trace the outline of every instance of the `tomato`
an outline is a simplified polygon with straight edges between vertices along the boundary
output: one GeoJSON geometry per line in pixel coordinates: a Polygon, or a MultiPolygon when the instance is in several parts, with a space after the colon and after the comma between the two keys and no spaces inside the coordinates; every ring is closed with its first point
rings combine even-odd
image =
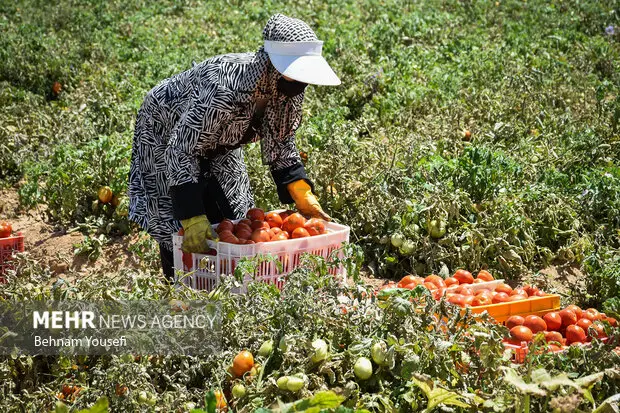
{"type": "Polygon", "coordinates": [[[125,396],[128,390],[128,387],[125,385],[120,385],[117,383],[115,387],[115,394],[120,397],[123,396],[125,396]]]}
{"type": "Polygon", "coordinates": [[[310,235],[306,229],[302,227],[298,227],[293,230],[291,236],[293,239],[300,238],[309,237],[310,235]]]}
{"type": "Polygon", "coordinates": [[[138,395],[138,402],[145,405],[149,398],[148,393],[147,395],[146,391],[140,391],[138,395]]]}
{"type": "Polygon", "coordinates": [[[459,285],[459,281],[455,278],[453,277],[449,277],[444,280],[444,281],[447,287],[449,287],[455,285],[459,285]]]}
{"type": "Polygon", "coordinates": [[[282,225],[282,229],[288,232],[293,232],[297,228],[303,227],[306,222],[305,218],[299,213],[293,213],[284,220],[282,225]]]}
{"type": "Polygon", "coordinates": [[[539,297],[543,297],[547,295],[544,291],[539,290],[534,293],[534,296],[539,297]]]}
{"type": "Polygon", "coordinates": [[[576,342],[581,343],[585,342],[587,337],[585,331],[580,327],[576,325],[568,325],[566,329],[566,333],[565,334],[568,345],[576,342]]]}
{"type": "Polygon", "coordinates": [[[271,241],[275,241],[288,240],[289,238],[288,233],[283,231],[277,234],[272,237],[271,241]]]}
{"type": "Polygon", "coordinates": [[[251,235],[251,239],[256,243],[267,242],[271,240],[271,236],[269,232],[263,228],[259,228],[261,229],[256,229],[251,235]]]}
{"type": "Polygon", "coordinates": [[[564,339],[561,333],[554,331],[548,332],[550,331],[547,331],[543,334],[545,335],[545,339],[547,343],[552,342],[556,342],[560,344],[561,345],[563,345],[565,340],[564,339]]]}
{"type": "Polygon", "coordinates": [[[528,342],[532,340],[533,336],[532,332],[529,328],[522,325],[514,327],[510,329],[510,335],[513,342],[518,343],[524,341],[528,342]]]}
{"type": "Polygon", "coordinates": [[[249,351],[245,350],[238,353],[233,360],[233,366],[232,370],[235,376],[239,377],[248,372],[254,367],[254,359],[252,355],[249,351]]]}
{"type": "Polygon", "coordinates": [[[295,213],[295,211],[291,210],[286,210],[286,211],[279,213],[283,221],[289,216],[295,213]]]}
{"type": "Polygon", "coordinates": [[[226,230],[231,232],[234,231],[234,224],[231,220],[227,219],[223,219],[218,225],[216,231],[218,234],[223,231],[226,230]]]}
{"type": "Polygon", "coordinates": [[[508,301],[510,302],[527,300],[529,298],[525,295],[516,294],[518,295],[513,295],[509,296],[508,301]]]}
{"type": "Polygon", "coordinates": [[[541,317],[534,315],[530,315],[526,316],[523,324],[524,326],[529,328],[534,334],[543,331],[547,330],[547,326],[545,322],[541,317]]]}
{"type": "Polygon", "coordinates": [[[512,289],[509,285],[504,283],[500,283],[495,289],[495,291],[500,292],[504,292],[509,295],[511,294],[512,290],[512,289]]]}
{"type": "Polygon", "coordinates": [[[467,296],[472,296],[473,294],[473,292],[465,285],[461,285],[455,289],[454,292],[460,294],[467,296]]]}
{"type": "Polygon", "coordinates": [[[464,299],[464,306],[471,306],[475,297],[472,295],[466,295],[464,299]]]}
{"type": "Polygon", "coordinates": [[[250,227],[244,224],[237,224],[234,233],[235,236],[241,239],[251,239],[252,235],[252,231],[250,227]]]}
{"type": "Polygon", "coordinates": [[[273,211],[266,214],[264,220],[268,223],[271,228],[280,228],[282,225],[283,219],[279,213],[273,211]]]}
{"type": "Polygon", "coordinates": [[[244,397],[246,393],[246,389],[244,385],[242,384],[236,384],[232,389],[232,396],[238,399],[244,397]]]}
{"type": "Polygon", "coordinates": [[[426,277],[424,280],[425,284],[427,282],[434,284],[438,288],[445,288],[446,286],[445,282],[444,281],[440,276],[434,274],[426,277]]]}
{"type": "Polygon", "coordinates": [[[521,295],[526,297],[527,299],[528,295],[524,288],[516,288],[509,294],[512,296],[517,295],[521,295]]]}
{"type": "Polygon", "coordinates": [[[509,330],[516,326],[518,326],[523,325],[525,321],[524,317],[520,316],[511,316],[505,321],[505,325],[509,330]]]}
{"type": "Polygon", "coordinates": [[[585,331],[587,332],[589,328],[593,323],[592,321],[586,318],[582,318],[578,320],[575,325],[579,326],[580,327],[585,331]]]}
{"type": "Polygon", "coordinates": [[[112,199],[113,195],[113,193],[110,187],[108,186],[104,186],[98,189],[98,197],[99,201],[105,204],[109,203],[112,199]]]}
{"type": "Polygon", "coordinates": [[[446,290],[445,288],[439,288],[435,290],[434,290],[432,294],[434,299],[436,300],[440,300],[444,295],[446,290]]]}
{"type": "Polygon", "coordinates": [[[371,357],[374,362],[378,365],[383,365],[387,356],[387,350],[388,352],[387,344],[382,340],[378,340],[380,341],[375,342],[371,348],[371,357]]]}
{"type": "Polygon", "coordinates": [[[492,298],[485,294],[479,294],[474,297],[474,298],[471,304],[473,306],[483,306],[492,304],[492,298]]]}
{"type": "Polygon", "coordinates": [[[322,361],[326,359],[328,355],[328,346],[325,341],[321,339],[317,339],[312,342],[311,345],[314,351],[314,352],[311,358],[311,362],[317,363],[322,361]]]}
{"type": "Polygon", "coordinates": [[[0,238],[6,238],[11,236],[12,232],[12,227],[10,223],[6,221],[0,221],[0,238]]]}
{"type": "Polygon", "coordinates": [[[299,377],[293,376],[289,376],[286,385],[287,390],[293,392],[299,391],[300,390],[304,387],[305,383],[303,379],[299,377]]]}
{"type": "Polygon", "coordinates": [[[477,279],[480,279],[484,281],[493,281],[494,279],[494,278],[488,271],[484,270],[480,270],[477,275],[477,279]]]}
{"type": "Polygon", "coordinates": [[[223,391],[217,390],[213,393],[215,393],[216,403],[216,408],[221,411],[223,411],[227,410],[227,402],[225,397],[222,392],[223,391]]]}
{"type": "Polygon", "coordinates": [[[461,307],[463,307],[465,306],[465,302],[466,296],[459,294],[455,294],[448,298],[448,302],[457,305],[461,307]]]}
{"type": "Polygon", "coordinates": [[[551,331],[559,331],[562,325],[562,319],[558,312],[553,311],[555,312],[550,312],[544,315],[543,318],[547,326],[547,329],[551,331]]]}
{"type": "Polygon", "coordinates": [[[268,223],[264,221],[263,221],[256,220],[251,223],[251,226],[250,226],[253,231],[261,228],[266,230],[270,230],[270,227],[268,223]]]}
{"type": "Polygon", "coordinates": [[[273,340],[267,340],[262,344],[258,351],[258,355],[262,357],[267,357],[273,352],[273,348],[274,344],[273,340]]]}
{"type": "Polygon", "coordinates": [[[224,230],[219,233],[219,238],[221,242],[224,242],[233,244],[237,244],[239,243],[239,239],[233,233],[228,230],[224,230]]]}
{"type": "Polygon", "coordinates": [[[252,208],[247,211],[246,216],[249,220],[254,221],[259,220],[257,221],[262,221],[265,219],[265,215],[263,210],[259,208],[252,208]]]}
{"type": "Polygon", "coordinates": [[[423,285],[428,289],[431,291],[434,291],[438,289],[438,288],[435,284],[428,282],[424,282],[423,285]]]}
{"type": "Polygon", "coordinates": [[[504,292],[498,292],[493,298],[493,303],[500,303],[507,302],[510,296],[504,292]]]}
{"type": "Polygon", "coordinates": [[[287,385],[289,377],[290,376],[281,376],[283,377],[279,377],[276,382],[277,385],[280,390],[288,390],[287,385]]]}
{"type": "Polygon", "coordinates": [[[476,278],[475,280],[474,278],[473,284],[478,284],[486,282],[485,280],[476,278]]]}
{"type": "Polygon", "coordinates": [[[457,270],[453,277],[458,280],[460,284],[472,284],[474,280],[472,274],[469,272],[465,270],[461,269],[457,270]]]}
{"type": "Polygon", "coordinates": [[[365,357],[361,357],[356,360],[354,367],[354,373],[357,378],[361,380],[367,380],[372,376],[373,370],[371,361],[365,357]]]}
{"type": "Polygon", "coordinates": [[[324,234],[326,230],[325,229],[325,224],[323,220],[315,218],[313,218],[309,220],[304,224],[304,228],[309,232],[310,236],[314,236],[322,234],[324,234]]]}
{"type": "Polygon", "coordinates": [[[609,323],[612,327],[616,327],[617,325],[618,324],[616,319],[612,317],[605,317],[604,321],[610,322],[609,323]]]}
{"type": "Polygon", "coordinates": [[[572,310],[575,314],[576,315],[578,320],[582,318],[583,314],[583,312],[581,308],[576,305],[572,304],[566,307],[566,309],[572,310]]]}
{"type": "Polygon", "coordinates": [[[593,337],[599,338],[599,339],[607,337],[607,333],[606,333],[603,325],[599,322],[594,322],[591,327],[590,331],[590,335],[593,337]]]}
{"type": "Polygon", "coordinates": [[[577,321],[577,317],[574,311],[573,311],[569,309],[564,309],[559,312],[559,314],[562,320],[562,327],[567,327],[570,325],[574,325],[577,321]]]}
{"type": "Polygon", "coordinates": [[[555,344],[549,344],[549,350],[552,352],[558,352],[562,350],[562,347],[559,346],[555,344]]]}
{"type": "Polygon", "coordinates": [[[600,314],[597,309],[592,308],[588,308],[585,312],[582,312],[582,316],[591,320],[592,321],[596,321],[600,318],[600,314]]]}

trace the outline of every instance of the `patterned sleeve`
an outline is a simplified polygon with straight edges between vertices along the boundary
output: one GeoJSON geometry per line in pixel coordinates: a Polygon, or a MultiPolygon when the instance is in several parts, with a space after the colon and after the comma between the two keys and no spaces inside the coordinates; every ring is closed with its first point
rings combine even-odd
{"type": "Polygon", "coordinates": [[[311,187],[314,191],[314,186],[307,176],[305,169],[295,144],[295,135],[292,135],[277,145],[278,152],[277,156],[270,166],[271,173],[275,183],[280,201],[285,204],[293,203],[294,202],[287,188],[288,184],[303,178],[311,187]]]}
{"type": "Polygon", "coordinates": [[[185,112],[181,117],[170,138],[165,153],[168,183],[172,200],[174,218],[181,220],[206,213],[202,200],[202,187],[199,181],[200,171],[199,152],[209,144],[208,140],[214,136],[222,125],[232,118],[234,106],[234,97],[233,92],[216,84],[201,82],[195,89],[185,112]]]}

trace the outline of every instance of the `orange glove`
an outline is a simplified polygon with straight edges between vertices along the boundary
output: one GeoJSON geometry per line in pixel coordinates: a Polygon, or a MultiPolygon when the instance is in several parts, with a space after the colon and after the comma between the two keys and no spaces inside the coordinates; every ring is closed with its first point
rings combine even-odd
{"type": "Polygon", "coordinates": [[[331,221],[331,217],[323,211],[317,199],[311,190],[311,188],[306,181],[302,179],[302,180],[295,181],[287,185],[288,190],[295,203],[297,208],[301,214],[313,218],[320,218],[327,221],[331,221]]]}

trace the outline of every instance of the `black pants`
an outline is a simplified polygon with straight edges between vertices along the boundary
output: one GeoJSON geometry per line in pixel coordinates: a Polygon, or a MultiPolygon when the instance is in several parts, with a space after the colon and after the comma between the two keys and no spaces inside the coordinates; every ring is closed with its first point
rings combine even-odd
{"type": "MultiPolygon", "coordinates": [[[[203,192],[203,202],[205,207],[205,211],[208,219],[211,224],[215,224],[221,222],[224,218],[237,219],[238,217],[234,216],[233,210],[230,204],[216,178],[210,178],[205,184],[203,192]]],[[[167,249],[161,244],[159,244],[161,264],[163,273],[168,280],[172,282],[175,274],[173,252],[167,249]]]]}

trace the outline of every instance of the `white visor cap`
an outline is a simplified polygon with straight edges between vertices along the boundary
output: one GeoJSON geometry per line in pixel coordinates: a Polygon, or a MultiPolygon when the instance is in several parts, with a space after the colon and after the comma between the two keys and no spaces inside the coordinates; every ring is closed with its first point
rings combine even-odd
{"type": "Polygon", "coordinates": [[[321,54],[323,41],[301,41],[293,42],[271,41],[265,40],[264,49],[268,54],[272,64],[277,69],[279,73],[297,81],[309,84],[322,85],[340,85],[341,81],[321,54]]]}

